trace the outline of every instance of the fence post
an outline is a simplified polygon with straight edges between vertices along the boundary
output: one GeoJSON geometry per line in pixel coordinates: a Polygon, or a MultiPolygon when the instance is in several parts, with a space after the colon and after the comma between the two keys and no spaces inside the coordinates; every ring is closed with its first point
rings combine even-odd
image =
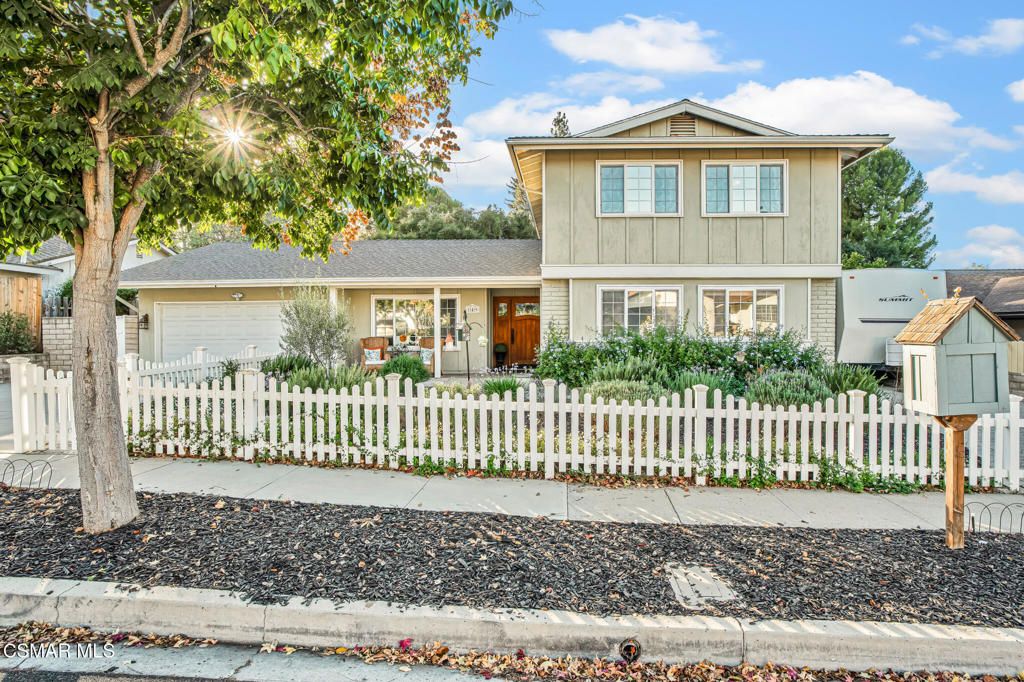
{"type": "Polygon", "coordinates": [[[243,452],[244,459],[253,459],[255,449],[252,440],[257,434],[258,419],[256,393],[256,373],[254,369],[243,369],[238,371],[242,379],[243,397],[239,406],[242,410],[242,435],[245,441],[243,452]]]}
{"type": "Polygon", "coordinates": [[[544,388],[544,475],[546,479],[554,478],[555,469],[554,452],[555,435],[554,430],[554,402],[556,379],[544,379],[542,383],[544,388]]]}
{"type": "Polygon", "coordinates": [[[197,346],[194,350],[194,360],[197,365],[199,365],[200,371],[198,379],[199,382],[205,381],[207,374],[207,353],[206,355],[207,347],[201,346],[197,346]]]}
{"type": "Polygon", "coordinates": [[[692,386],[694,393],[694,450],[695,458],[701,464],[695,468],[694,480],[696,485],[706,485],[707,457],[707,395],[709,387],[702,384],[692,386]]]}
{"type": "Polygon", "coordinates": [[[847,446],[851,456],[855,456],[858,466],[863,466],[864,440],[863,435],[865,391],[856,389],[852,389],[847,392],[850,397],[849,404],[849,410],[851,417],[848,433],[847,446]]]}
{"type": "Polygon", "coordinates": [[[388,461],[390,468],[397,469],[398,465],[397,454],[399,443],[399,418],[400,412],[399,397],[400,393],[399,382],[402,375],[398,373],[389,373],[385,378],[387,383],[386,388],[387,422],[388,435],[387,439],[388,461]]]}
{"type": "Polygon", "coordinates": [[[1022,460],[1024,456],[1020,451],[1021,410],[1022,398],[1016,395],[1011,395],[1009,409],[1009,436],[1007,440],[1008,454],[1008,486],[1011,491],[1016,492],[1020,490],[1021,469],[1024,464],[1022,460]]]}
{"type": "Polygon", "coordinates": [[[26,439],[31,440],[31,435],[27,433],[28,426],[32,423],[29,412],[32,402],[29,398],[28,385],[28,358],[22,357],[8,358],[11,375],[11,387],[14,449],[15,453],[26,453],[26,439]]]}
{"type": "Polygon", "coordinates": [[[250,358],[256,356],[258,349],[258,345],[254,344],[250,344],[245,347],[245,356],[250,358]]]}

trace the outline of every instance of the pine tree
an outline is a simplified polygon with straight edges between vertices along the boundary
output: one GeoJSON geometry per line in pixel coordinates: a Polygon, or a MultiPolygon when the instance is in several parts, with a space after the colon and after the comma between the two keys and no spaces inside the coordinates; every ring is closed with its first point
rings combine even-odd
{"type": "Polygon", "coordinates": [[[885,148],[845,171],[843,179],[843,238],[842,251],[844,264],[857,264],[861,267],[892,267],[927,268],[934,260],[933,252],[938,241],[931,231],[932,203],[923,200],[928,188],[923,176],[898,149],[885,148]]]}
{"type": "Polygon", "coordinates": [[[560,111],[558,111],[553,119],[550,134],[556,137],[566,137],[570,136],[569,124],[566,114],[560,111]]]}
{"type": "Polygon", "coordinates": [[[506,204],[510,215],[527,214],[530,208],[526,189],[517,177],[513,176],[506,185],[508,196],[506,204]]]}

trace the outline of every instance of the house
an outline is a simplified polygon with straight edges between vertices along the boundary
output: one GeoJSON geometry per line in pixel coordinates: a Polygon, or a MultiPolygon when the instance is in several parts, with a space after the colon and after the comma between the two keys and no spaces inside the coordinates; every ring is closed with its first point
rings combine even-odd
{"type": "MultiPolygon", "coordinates": [[[[41,326],[42,308],[42,280],[53,272],[56,268],[25,264],[0,262],[0,313],[9,312],[25,315],[29,321],[29,325],[38,347],[42,345],[42,330],[41,326]]],[[[8,375],[7,366],[0,369],[0,380],[5,380],[8,375]]]]}
{"type": "Polygon", "coordinates": [[[836,279],[840,276],[841,170],[893,140],[888,135],[797,135],[685,100],[571,137],[515,137],[505,141],[517,175],[527,191],[538,240],[370,240],[355,243],[350,255],[332,257],[328,262],[305,260],[290,246],[275,252],[253,250],[248,244],[215,244],[122,272],[122,286],[138,288],[140,313],[151,322],[140,333],[140,353],[147,359],[173,360],[202,344],[217,353],[234,352],[249,342],[273,350],[280,332],[279,307],[297,286],[314,281],[330,288],[332,299],[349,303],[358,335],[392,337],[406,332],[435,338],[435,349],[451,334],[453,342],[435,365],[435,373],[465,370],[467,348],[473,368],[493,364],[496,344],[508,346],[507,362],[532,363],[542,335],[557,327],[576,339],[592,338],[617,325],[688,323],[721,338],[780,326],[797,330],[832,353],[835,345],[836,279]],[[474,325],[470,339],[458,339],[458,323],[464,313],[474,325]]]}
{"type": "Polygon", "coordinates": [[[946,275],[948,296],[952,297],[956,289],[960,288],[960,297],[975,297],[990,311],[996,315],[1019,335],[1024,335],[1024,269],[967,269],[963,270],[947,270],[946,275]]]}
{"type": "MultiPolygon", "coordinates": [[[[45,266],[51,270],[42,276],[42,289],[44,293],[59,289],[65,282],[74,276],[75,268],[74,247],[61,237],[55,237],[45,241],[31,254],[9,256],[6,260],[6,264],[15,264],[45,266]]],[[[151,250],[147,250],[140,247],[136,238],[129,242],[122,264],[122,270],[146,263],[166,258],[175,254],[174,250],[162,245],[151,250]]]]}

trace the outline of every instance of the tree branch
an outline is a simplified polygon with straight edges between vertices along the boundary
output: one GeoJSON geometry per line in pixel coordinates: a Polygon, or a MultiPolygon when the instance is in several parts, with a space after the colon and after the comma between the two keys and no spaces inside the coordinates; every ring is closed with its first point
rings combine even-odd
{"type": "Polygon", "coordinates": [[[136,54],[141,64],[144,71],[149,70],[142,43],[139,37],[133,14],[130,9],[126,15],[126,23],[129,36],[136,54]]]}
{"type": "MultiPolygon", "coordinates": [[[[136,76],[130,80],[116,98],[116,103],[126,99],[131,99],[149,84],[171,59],[177,55],[181,48],[186,31],[191,21],[191,0],[180,0],[181,13],[170,39],[166,47],[160,47],[158,41],[158,48],[154,56],[153,61],[143,73],[136,76]]],[[[118,108],[115,104],[111,109],[111,114],[118,108]]],[[[168,17],[169,13],[163,16],[168,17]]]]}

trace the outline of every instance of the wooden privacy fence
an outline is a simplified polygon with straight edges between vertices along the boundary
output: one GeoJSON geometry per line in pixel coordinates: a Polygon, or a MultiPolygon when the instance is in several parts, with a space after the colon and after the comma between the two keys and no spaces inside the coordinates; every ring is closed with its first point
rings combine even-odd
{"type": "MultiPolygon", "coordinates": [[[[549,380],[502,395],[455,397],[407,380],[402,387],[397,374],[342,391],[300,390],[248,369],[222,381],[185,382],[158,375],[145,375],[125,361],[120,370],[121,411],[129,445],[138,453],[329,461],[338,464],[542,471],[549,479],[559,472],[661,476],[747,480],[772,476],[781,480],[806,481],[867,472],[883,477],[930,485],[942,481],[943,431],[931,418],[857,391],[810,406],[763,406],[699,386],[657,401],[624,403],[592,397],[549,380]]],[[[17,450],[75,449],[70,376],[46,371],[19,359],[12,362],[15,437],[17,450]]],[[[967,480],[973,485],[1001,485],[1019,491],[1021,474],[1020,397],[1013,397],[1008,414],[985,415],[967,432],[967,480]]]]}
{"type": "Polygon", "coordinates": [[[23,314],[28,317],[30,329],[36,342],[37,348],[41,348],[42,341],[41,322],[41,278],[37,275],[18,273],[5,272],[0,274],[0,313],[9,311],[23,314]]]}
{"type": "Polygon", "coordinates": [[[1008,371],[1016,373],[1024,373],[1024,341],[1015,341],[1008,343],[1008,371]]]}

